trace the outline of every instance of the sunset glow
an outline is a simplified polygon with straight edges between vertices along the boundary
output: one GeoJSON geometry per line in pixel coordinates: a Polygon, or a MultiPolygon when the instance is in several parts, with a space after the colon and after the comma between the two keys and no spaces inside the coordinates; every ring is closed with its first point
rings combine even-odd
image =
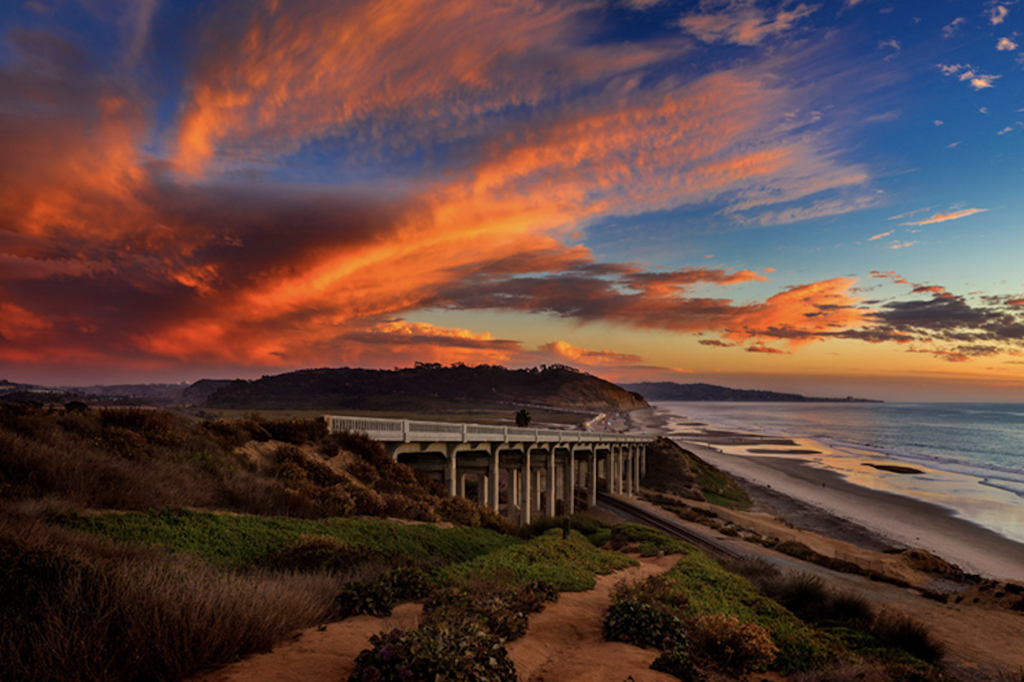
{"type": "Polygon", "coordinates": [[[419,361],[520,366],[562,362],[613,380],[679,380],[829,395],[932,400],[1024,400],[1024,149],[1024,5],[1015,1],[885,0],[699,0],[502,1],[442,0],[220,0],[216,2],[16,0],[0,8],[0,379],[49,384],[149,382],[244,377],[318,366],[395,367],[419,361]]]}

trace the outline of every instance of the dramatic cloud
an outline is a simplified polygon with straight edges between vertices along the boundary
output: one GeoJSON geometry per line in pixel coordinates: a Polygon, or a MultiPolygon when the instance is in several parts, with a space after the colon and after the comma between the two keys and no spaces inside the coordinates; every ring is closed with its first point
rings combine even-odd
{"type": "Polygon", "coordinates": [[[999,51],[1013,51],[1017,49],[1018,45],[1012,39],[1005,37],[1001,37],[997,43],[996,48],[999,51]]]}
{"type": "Polygon", "coordinates": [[[483,5],[472,0],[408,0],[383,5],[367,0],[339,3],[303,0],[285,3],[239,1],[229,2],[205,27],[179,130],[177,160],[181,167],[195,174],[218,155],[227,160],[237,151],[273,157],[296,151],[313,139],[371,143],[359,162],[371,162],[381,148],[399,156],[416,154],[424,145],[450,143],[467,135],[479,134],[522,106],[541,107],[558,97],[622,76],[680,51],[681,45],[629,46],[586,46],[587,29],[578,16],[588,8],[584,3],[554,2],[543,5],[525,0],[483,5]]]}
{"type": "MultiPolygon", "coordinates": [[[[685,209],[711,214],[729,229],[769,227],[847,214],[881,205],[870,166],[851,159],[847,118],[835,113],[833,101],[853,80],[819,64],[830,49],[780,39],[799,35],[822,16],[816,3],[706,0],[656,40],[611,39],[593,3],[521,0],[487,4],[466,0],[402,0],[392,3],[252,0],[205,3],[187,19],[189,60],[155,68],[152,51],[187,49],[158,35],[160,2],[83,3],[91,24],[76,34],[70,24],[47,24],[57,9],[3,35],[0,69],[0,255],[0,362],[266,368],[355,363],[384,366],[402,360],[513,362],[539,352],[600,368],[639,364],[640,358],[611,350],[589,350],[561,340],[532,351],[480,328],[450,329],[412,321],[428,309],[513,311],[648,330],[708,334],[699,344],[777,354],[830,338],[924,342],[932,312],[963,310],[867,305],[853,294],[854,276],[771,284],[761,263],[739,268],[682,267],[712,250],[710,246],[657,263],[581,245],[602,223],[685,209]],[[740,45],[743,59],[693,62],[692,52],[725,50],[724,44],[740,45]]],[[[934,343],[981,344],[1015,338],[1014,304],[998,302],[1001,318],[964,319],[934,343]]],[[[973,85],[995,78],[958,63],[941,70],[973,85]]],[[[956,209],[904,225],[924,225],[965,217],[987,209],[956,209]]],[[[914,291],[983,312],[939,287],[914,291]]],[[[633,10],[651,9],[658,0],[630,0],[633,10]]]]}

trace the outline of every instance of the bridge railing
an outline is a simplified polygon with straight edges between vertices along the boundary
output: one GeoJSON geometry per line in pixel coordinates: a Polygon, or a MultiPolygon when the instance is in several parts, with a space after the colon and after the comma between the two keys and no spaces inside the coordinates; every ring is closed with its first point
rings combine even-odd
{"type": "Polygon", "coordinates": [[[587,432],[552,429],[537,429],[463,423],[433,422],[426,421],[325,415],[329,431],[335,433],[347,430],[365,433],[373,439],[388,442],[406,442],[423,440],[462,442],[540,442],[616,443],[620,444],[653,442],[653,438],[644,434],[626,434],[587,432]]]}

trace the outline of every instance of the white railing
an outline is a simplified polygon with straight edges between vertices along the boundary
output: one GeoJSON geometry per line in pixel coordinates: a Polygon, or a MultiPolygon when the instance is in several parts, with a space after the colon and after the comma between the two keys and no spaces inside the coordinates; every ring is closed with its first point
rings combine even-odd
{"type": "Polygon", "coordinates": [[[326,415],[326,419],[330,433],[346,431],[363,432],[375,440],[389,442],[436,441],[475,442],[524,442],[609,443],[626,444],[630,443],[645,444],[653,442],[653,438],[644,434],[600,433],[550,429],[537,429],[463,423],[454,423],[326,415]]]}

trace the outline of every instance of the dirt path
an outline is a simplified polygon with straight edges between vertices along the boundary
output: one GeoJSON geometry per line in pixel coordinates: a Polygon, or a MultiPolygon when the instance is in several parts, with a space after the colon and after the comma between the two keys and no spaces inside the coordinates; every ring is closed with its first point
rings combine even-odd
{"type": "Polygon", "coordinates": [[[655,558],[642,559],[640,566],[600,577],[594,590],[581,593],[562,593],[557,603],[548,605],[543,612],[531,616],[529,630],[526,637],[509,645],[508,649],[521,682],[621,682],[631,676],[635,682],[678,682],[674,677],[648,669],[658,652],[620,643],[606,642],[602,635],[602,620],[604,611],[610,603],[610,592],[619,580],[634,580],[663,572],[675,565],[678,556],[655,558]]]}
{"type": "MultiPolygon", "coordinates": [[[[678,556],[641,559],[641,565],[599,577],[595,590],[579,593],[561,593],[558,603],[548,604],[543,612],[531,616],[529,629],[525,637],[507,646],[522,682],[556,681],[621,682],[631,675],[636,682],[672,682],[675,678],[648,669],[657,652],[619,643],[605,642],[601,633],[602,615],[609,604],[612,587],[620,580],[635,580],[666,571],[676,563],[678,556]]],[[[317,682],[346,680],[354,667],[355,658],[374,634],[397,627],[410,630],[418,625],[422,611],[421,605],[407,604],[396,608],[389,619],[361,616],[328,625],[325,629],[309,629],[271,651],[192,678],[188,682],[317,682]]]]}

